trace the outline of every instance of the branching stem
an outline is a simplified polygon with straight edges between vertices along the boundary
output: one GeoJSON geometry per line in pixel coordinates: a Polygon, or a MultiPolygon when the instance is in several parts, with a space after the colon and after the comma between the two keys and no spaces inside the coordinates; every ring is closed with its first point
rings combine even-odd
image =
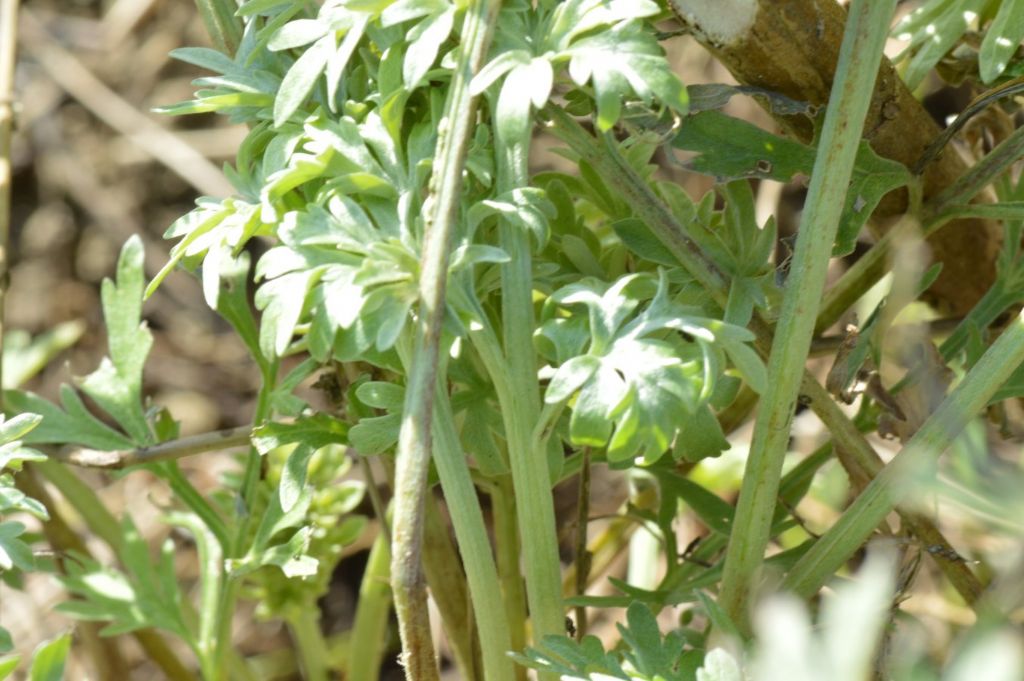
{"type": "Polygon", "coordinates": [[[136,465],[176,460],[200,454],[246,446],[250,444],[251,427],[245,426],[236,428],[216,431],[167,441],[154,445],[131,450],[111,451],[94,450],[83,448],[74,448],[58,452],[53,458],[64,463],[85,467],[111,469],[122,469],[136,465]]]}

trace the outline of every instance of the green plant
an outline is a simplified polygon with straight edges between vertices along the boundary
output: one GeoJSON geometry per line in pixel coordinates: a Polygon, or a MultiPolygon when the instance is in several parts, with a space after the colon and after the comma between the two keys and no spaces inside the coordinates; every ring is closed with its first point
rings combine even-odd
{"type": "MultiPolygon", "coordinates": [[[[117,557],[117,567],[73,551],[60,581],[75,598],[59,608],[69,616],[106,623],[105,635],[159,629],[186,642],[204,679],[256,678],[257,671],[233,649],[232,620],[239,598],[257,601],[257,615],[286,622],[306,678],[374,678],[385,651],[389,580],[409,679],[439,678],[426,604],[430,585],[462,679],[515,679],[530,665],[543,677],[708,680],[779,678],[776,669],[801,663],[805,678],[864,678],[893,601],[890,572],[871,562],[861,588],[839,596],[822,610],[826,633],[792,658],[751,610],[765,575],[778,571],[782,587],[808,600],[839,575],[878,529],[900,536],[905,555],[931,555],[958,595],[991,627],[1014,616],[981,597],[982,583],[917,500],[926,489],[960,498],[965,507],[1008,528],[1007,503],[980,504],[982,485],[921,487],[942,451],[960,446],[987,407],[1021,395],[1024,321],[992,327],[1019,299],[1022,182],[1014,170],[1024,136],[1017,130],[943,191],[926,196],[920,171],[884,157],[862,139],[895,2],[851,2],[830,99],[823,112],[757,88],[685,87],[665,58],[655,26],[670,13],[649,0],[459,0],[199,1],[217,49],[184,47],[173,56],[212,73],[198,78],[194,99],[162,109],[169,114],[217,112],[249,127],[234,164],[225,169],[236,194],[202,198],[165,233],[174,243],[164,270],[145,283],[140,240],[130,239],[102,293],[110,354],[93,373],[62,389],[59,406],[25,391],[4,392],[6,409],[43,416],[24,442],[75,448],[53,458],[113,468],[144,466],[174,493],[163,520],[194,542],[200,571],[195,602],[174,576],[172,538],[154,559],[128,515],[118,521],[55,460],[40,468],[117,557]],[[826,390],[806,366],[816,337],[873,287],[901,238],[919,240],[956,217],[1001,219],[1006,229],[995,284],[934,353],[962,374],[948,396],[936,366],[901,355],[909,370],[898,386],[877,370],[894,355],[897,314],[932,284],[939,269],[904,267],[856,335],[844,339],[826,390]],[[206,303],[237,331],[262,379],[251,429],[179,439],[174,416],[145,398],[142,376],[152,337],[142,320],[143,301],[180,268],[199,277],[206,303]],[[612,581],[620,595],[564,598],[552,488],[598,464],[625,471],[656,490],[622,515],[648,532],[666,569],[654,585],[612,581]],[[316,607],[341,554],[369,525],[356,508],[366,492],[382,527],[366,570],[348,659],[339,660],[320,631],[316,607]],[[751,179],[786,182],[810,176],[796,247],[781,269],[775,221],[758,225],[751,179]],[[795,509],[833,458],[846,470],[857,498],[818,536],[795,509]],[[736,508],[716,494],[698,466],[730,449],[729,435],[760,401],[736,508]],[[801,116],[817,131],[810,145],[769,133],[720,111],[731,96],[763,96],[778,115],[801,116]],[[826,292],[830,258],[850,255],[873,212],[895,190],[907,193],[904,218],[826,292]],[[565,606],[627,608],[620,649],[608,651],[594,636],[566,637],[565,606]],[[238,471],[210,495],[195,488],[176,459],[229,446],[247,446],[238,471]],[[785,471],[793,418],[800,403],[817,413],[833,440],[785,471]],[[715,177],[717,188],[696,200],[657,173],[657,159],[689,151],[685,169],[715,177]],[[553,137],[572,171],[531,174],[529,149],[539,126],[553,137]],[[389,509],[372,485],[347,480],[352,458],[376,457],[393,488],[389,509]],[[898,420],[904,449],[885,465],[864,433],[885,429],[898,420]],[[680,550],[674,524],[685,510],[709,530],[701,543],[680,550]],[[333,402],[327,410],[310,405],[300,387],[315,375],[333,402]],[[667,606],[683,606],[681,627],[662,634],[655,616],[667,606]],[[751,663],[714,648],[718,636],[755,648],[751,663]],[[838,408],[859,380],[868,383],[856,418],[838,408]],[[438,484],[456,537],[452,545],[429,488],[438,484]],[[836,615],[865,602],[877,605],[865,617],[836,615]],[[987,186],[995,187],[996,203],[968,203],[987,186]],[[256,239],[270,246],[253,264],[249,253],[256,239]],[[841,642],[861,642],[841,664],[841,642]],[[885,519],[896,510],[902,525],[891,533],[885,519]],[[819,643],[835,660],[808,653],[819,643]],[[491,529],[479,493],[489,496],[491,529]]],[[[956,38],[947,18],[977,4],[994,14],[982,45],[980,81],[988,82],[1016,65],[1003,44],[1020,5],[938,1],[896,28],[913,32],[940,16],[943,53],[956,38]]],[[[907,76],[915,84],[937,61],[934,45],[915,36],[907,76]]],[[[810,628],[802,609],[774,610],[787,633],[810,628]]],[[[979,99],[979,108],[1015,92],[1012,85],[979,99]]],[[[589,572],[584,529],[576,576],[589,572]]],[[[948,140],[941,137],[920,162],[934,158],[948,140]]]]}

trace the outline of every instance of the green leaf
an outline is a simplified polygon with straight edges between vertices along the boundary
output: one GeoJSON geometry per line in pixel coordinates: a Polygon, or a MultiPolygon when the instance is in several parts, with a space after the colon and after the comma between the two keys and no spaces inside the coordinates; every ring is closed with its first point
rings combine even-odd
{"type": "Polygon", "coordinates": [[[46,520],[49,517],[45,507],[42,503],[37,500],[30,497],[13,486],[4,484],[0,484],[0,513],[19,512],[23,512],[28,513],[42,520],[46,520]]]}
{"type": "Polygon", "coordinates": [[[903,79],[909,89],[915,90],[931,70],[957,43],[966,32],[971,29],[971,23],[984,9],[990,0],[954,0],[942,7],[939,16],[928,18],[922,24],[914,13],[909,16],[907,22],[896,26],[894,33],[903,35],[920,26],[913,34],[911,40],[911,48],[913,55],[903,72],[903,79]]]}
{"type": "Polygon", "coordinates": [[[338,97],[338,90],[344,81],[344,71],[361,40],[371,18],[371,14],[360,14],[353,18],[353,23],[336,49],[329,54],[326,70],[328,103],[332,111],[335,109],[335,103],[338,97]]]}
{"type": "Polygon", "coordinates": [[[169,56],[180,61],[204,68],[219,73],[227,73],[237,68],[233,60],[226,55],[214,49],[198,47],[185,47],[171,50],[169,56]]]}
{"type": "Polygon", "coordinates": [[[530,67],[530,62],[512,67],[506,76],[500,92],[495,110],[495,120],[496,140],[509,144],[516,143],[525,136],[532,126],[531,107],[531,94],[533,86],[533,71],[530,67]]]}
{"type": "Polygon", "coordinates": [[[741,86],[718,83],[710,84],[693,84],[686,86],[689,99],[689,112],[694,113],[710,110],[718,110],[726,106],[733,96],[740,94],[756,97],[766,102],[773,114],[784,116],[801,115],[813,116],[814,107],[807,102],[795,100],[770,90],[753,86],[741,86]]]}
{"type": "MultiPolygon", "coordinates": [[[[769,133],[751,124],[714,111],[705,111],[687,118],[673,143],[675,147],[695,152],[697,156],[685,164],[693,171],[713,176],[720,182],[753,177],[788,182],[799,173],[810,174],[816,153],[813,148],[769,133]]],[[[858,151],[850,187],[847,193],[833,254],[838,257],[852,252],[859,231],[884,195],[912,180],[910,172],[901,164],[878,156],[866,142],[862,142],[858,151]]]]}
{"type": "Polygon", "coordinates": [[[567,399],[574,393],[600,368],[601,362],[599,358],[589,355],[582,355],[569,360],[560,367],[552,378],[545,394],[545,403],[556,403],[567,399]]]}
{"type": "Polygon", "coordinates": [[[672,71],[660,47],[652,34],[643,29],[638,22],[628,21],[603,31],[586,36],[574,42],[563,54],[570,58],[569,75],[576,84],[581,86],[591,81],[596,95],[598,112],[597,123],[600,131],[607,131],[618,121],[623,102],[631,92],[645,102],[655,100],[681,114],[685,113],[688,101],[685,88],[672,71]]]}
{"type": "Polygon", "coordinates": [[[272,15],[280,8],[297,4],[294,0],[247,0],[241,4],[237,11],[237,15],[243,17],[258,15],[272,15]]]}
{"type": "Polygon", "coordinates": [[[731,360],[752,390],[761,395],[766,388],[768,379],[767,369],[757,353],[748,344],[722,340],[721,344],[731,360]]]}
{"type": "Polygon", "coordinates": [[[369,381],[359,385],[356,390],[356,394],[360,401],[369,407],[391,411],[401,410],[404,403],[405,387],[396,384],[378,381],[369,381]]]}
{"type": "Polygon", "coordinates": [[[290,68],[282,81],[275,100],[273,116],[274,126],[279,127],[289,120],[307,98],[326,67],[334,46],[334,34],[328,34],[309,47],[290,68]]]}
{"type": "Polygon", "coordinates": [[[683,639],[676,634],[670,633],[663,638],[655,616],[646,604],[634,601],[627,609],[627,626],[616,625],[624,641],[630,646],[631,651],[629,655],[635,662],[634,666],[639,671],[650,676],[661,675],[666,678],[671,678],[683,647],[683,639]]]}
{"type": "Polygon", "coordinates": [[[259,566],[270,565],[277,565],[287,578],[301,578],[314,576],[317,572],[319,561],[315,558],[307,554],[312,528],[308,527],[299,530],[286,542],[272,546],[262,553],[259,558],[259,566]]]}
{"type": "Polygon", "coordinates": [[[699,155],[686,163],[686,167],[696,172],[713,176],[719,182],[723,183],[738,179],[754,177],[789,182],[797,173],[808,173],[813,166],[815,155],[813,148],[769,133],[752,124],[715,111],[705,111],[687,117],[673,143],[676,148],[695,152],[699,155]]]}
{"type": "Polygon", "coordinates": [[[549,219],[555,215],[555,209],[542,189],[531,187],[525,187],[512,190],[494,199],[488,199],[480,202],[470,208],[467,216],[470,232],[475,231],[482,222],[491,216],[499,216],[531,233],[536,240],[538,247],[542,248],[547,242],[550,234],[549,219]]]}
{"type": "Polygon", "coordinates": [[[9,677],[17,668],[21,659],[19,655],[12,656],[0,659],[0,681],[9,677]]]}
{"type": "Polygon", "coordinates": [[[418,87],[425,76],[436,60],[439,49],[451,33],[456,10],[454,6],[449,6],[442,11],[423,20],[410,30],[407,36],[409,43],[405,56],[403,67],[403,80],[406,90],[411,91],[418,87]]]}
{"type": "Polygon", "coordinates": [[[401,413],[395,413],[374,417],[364,417],[351,428],[349,435],[352,444],[361,455],[373,455],[383,453],[397,444],[401,422],[401,413]]]}
{"type": "Polygon", "coordinates": [[[691,462],[697,462],[707,458],[713,458],[718,456],[725,450],[729,449],[730,445],[723,432],[717,419],[707,404],[699,406],[693,415],[684,412],[681,416],[678,433],[673,450],[673,457],[691,462]]]}
{"type": "Polygon", "coordinates": [[[288,456],[283,469],[278,490],[281,502],[282,510],[286,512],[295,506],[305,486],[309,461],[314,453],[314,449],[305,443],[299,443],[288,456]]]}
{"type": "Polygon", "coordinates": [[[348,424],[321,412],[311,416],[301,417],[291,424],[269,423],[255,430],[253,436],[253,444],[261,454],[266,455],[272,450],[288,444],[298,444],[290,454],[283,469],[279,492],[281,508],[285,513],[290,512],[297,504],[305,486],[308,464],[310,459],[316,451],[330,444],[348,444],[349,429],[348,424]]]}
{"type": "Polygon", "coordinates": [[[208,304],[220,314],[235,330],[258,365],[266,372],[269,363],[261,351],[259,343],[259,331],[249,303],[248,287],[250,267],[249,255],[243,251],[237,259],[222,251],[218,252],[223,253],[215,269],[217,273],[216,281],[207,286],[206,281],[206,268],[204,264],[204,291],[208,304]],[[216,292],[211,291],[215,285],[216,292]]]}
{"type": "Polygon", "coordinates": [[[104,314],[108,335],[109,357],[102,360],[98,369],[78,382],[80,388],[119,423],[137,444],[151,444],[153,439],[142,402],[142,369],[152,346],[152,336],[141,319],[144,284],[142,240],[134,235],[124,244],[117,266],[116,282],[109,279],[103,281],[101,292],[104,314]]]}
{"type": "Polygon", "coordinates": [[[380,14],[380,24],[385,27],[391,27],[411,20],[438,13],[450,6],[447,0],[399,0],[388,5],[380,14]]]}
{"type": "Polygon", "coordinates": [[[180,612],[181,593],[173,576],[176,551],[172,541],[165,542],[158,564],[154,566],[147,544],[127,515],[122,521],[121,534],[124,540],[119,557],[125,567],[125,572],[101,565],[93,559],[82,556],[74,556],[75,560],[65,562],[66,574],[58,578],[69,593],[80,597],[57,605],[57,610],[72,617],[89,621],[108,621],[109,625],[100,632],[104,635],[115,635],[151,626],[167,630],[190,643],[190,635],[180,612]]]}
{"type": "Polygon", "coordinates": [[[486,90],[501,77],[518,66],[528,64],[532,57],[530,51],[521,49],[504,51],[483,67],[476,75],[471,82],[470,87],[471,94],[478,95],[486,90]]]}
{"type": "Polygon", "coordinates": [[[71,633],[65,633],[40,645],[34,652],[32,665],[29,674],[29,681],[63,681],[66,659],[70,649],[71,641],[71,633]]]}
{"type": "Polygon", "coordinates": [[[882,158],[875,153],[867,142],[862,141],[858,150],[850,186],[846,197],[833,252],[833,257],[840,257],[851,253],[854,249],[859,232],[881,200],[887,193],[899,187],[909,184],[913,179],[908,169],[898,162],[882,158]]]}
{"type": "Polygon", "coordinates": [[[724,536],[729,536],[734,510],[731,505],[695,482],[674,473],[664,472],[656,467],[655,471],[665,494],[670,494],[686,503],[709,529],[724,536]]]}
{"type": "MultiPolygon", "coordinates": [[[[0,654],[5,654],[11,652],[14,647],[12,638],[10,632],[4,627],[0,626],[0,654]]],[[[6,661],[6,660],[0,662],[0,675],[3,671],[2,668],[6,661]]],[[[0,678],[4,678],[1,675],[0,678]]]]}
{"type": "Polygon", "coordinates": [[[42,416],[42,421],[38,428],[24,436],[25,443],[58,444],[73,443],[104,451],[111,451],[133,448],[134,444],[132,440],[103,423],[87,411],[84,404],[71,387],[64,385],[60,392],[63,409],[32,393],[17,391],[4,391],[4,399],[9,408],[19,412],[32,412],[42,416]]]}
{"type": "Polygon", "coordinates": [[[3,388],[18,388],[41,371],[62,351],[72,346],[81,338],[86,328],[84,323],[78,320],[58,324],[51,329],[33,338],[27,333],[15,330],[6,332],[3,340],[3,388]]]}
{"type": "Polygon", "coordinates": [[[644,259],[657,264],[673,267],[680,267],[679,260],[654,235],[648,226],[641,220],[634,218],[627,218],[613,222],[612,226],[616,234],[620,238],[630,251],[644,259]]]}
{"type": "Polygon", "coordinates": [[[264,283],[257,292],[255,300],[257,308],[263,311],[260,329],[259,346],[264,356],[274,358],[284,355],[290,343],[303,312],[308,294],[323,274],[323,268],[314,268],[290,273],[264,283]]]}
{"type": "Polygon", "coordinates": [[[24,462],[43,461],[47,458],[44,454],[35,450],[28,448],[22,446],[21,442],[15,441],[0,446],[0,470],[7,468],[11,468],[15,470],[20,470],[24,462]]]}
{"type": "Polygon", "coordinates": [[[610,368],[597,368],[582,387],[573,407],[570,422],[570,437],[576,445],[602,447],[607,443],[612,430],[611,416],[629,394],[627,385],[618,372],[610,368]]]}
{"type": "Polygon", "coordinates": [[[297,443],[307,444],[315,449],[319,449],[330,444],[347,444],[348,427],[346,423],[323,412],[319,412],[311,416],[304,416],[291,423],[269,423],[256,429],[253,435],[253,444],[261,454],[266,455],[271,450],[288,444],[297,443]]]}
{"type": "Polygon", "coordinates": [[[1010,59],[1019,47],[1024,36],[1024,0],[1002,0],[998,5],[998,12],[985,33],[979,54],[979,67],[981,78],[984,83],[990,83],[1003,73],[1010,59]]]}
{"type": "Polygon", "coordinates": [[[706,654],[703,665],[696,672],[696,681],[743,681],[744,676],[736,660],[727,652],[720,648],[714,648],[706,654]]]}
{"type": "Polygon", "coordinates": [[[171,250],[171,257],[148,285],[145,292],[145,298],[150,297],[164,280],[185,257],[198,255],[210,245],[210,234],[236,212],[234,205],[227,202],[213,202],[200,200],[196,208],[175,221],[164,234],[164,238],[184,237],[171,250]]]}
{"type": "Polygon", "coordinates": [[[14,568],[27,572],[33,570],[35,566],[33,555],[30,547],[18,538],[25,533],[26,528],[22,523],[14,521],[2,521],[0,525],[0,569],[7,570],[14,568]]]}
{"type": "Polygon", "coordinates": [[[272,51],[279,51],[301,47],[320,39],[327,34],[329,27],[326,23],[316,19],[298,19],[289,22],[274,32],[267,44],[267,48],[272,51]]]}
{"type": "Polygon", "coordinates": [[[0,413],[0,444],[6,444],[22,438],[39,425],[42,419],[40,415],[32,413],[20,413],[8,418],[0,413]]]}
{"type": "MultiPolygon", "coordinates": [[[[587,279],[554,292],[550,300],[562,306],[583,305],[589,309],[590,333],[588,352],[564,361],[554,374],[545,399],[549,402],[559,402],[579,391],[571,407],[569,435],[572,443],[583,446],[606,446],[609,462],[623,462],[640,454],[648,465],[661,456],[683,430],[690,446],[680,451],[689,457],[714,456],[729,445],[717,427],[717,422],[704,403],[713,395],[722,360],[716,342],[741,343],[751,340],[751,334],[743,328],[692,316],[689,310],[667,300],[667,279],[662,272],[652,302],[639,314],[634,314],[643,297],[651,295],[651,277],[629,274],[611,286],[587,279]]],[[[556,318],[541,327],[541,338],[557,339],[557,329],[565,324],[556,318]]],[[[740,352],[744,360],[758,362],[756,355],[740,352]]],[[[747,368],[757,377],[757,366],[747,368]]]]}

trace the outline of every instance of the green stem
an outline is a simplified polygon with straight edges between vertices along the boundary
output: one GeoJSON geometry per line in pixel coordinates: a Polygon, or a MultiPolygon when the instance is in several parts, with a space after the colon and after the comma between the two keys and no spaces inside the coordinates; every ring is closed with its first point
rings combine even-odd
{"type": "Polygon", "coordinates": [[[157,465],[161,476],[166,480],[177,498],[203,521],[216,538],[222,549],[230,546],[230,536],[226,524],[220,516],[195,488],[182,473],[176,462],[172,461],[157,465]]]}
{"type": "Polygon", "coordinates": [[[355,619],[351,632],[350,649],[359,653],[348,655],[345,676],[349,681],[378,681],[388,638],[387,633],[388,617],[391,605],[389,540],[382,531],[376,538],[372,546],[360,586],[355,619]]]}
{"type": "Polygon", "coordinates": [[[1023,293],[1019,290],[1009,290],[1002,280],[998,280],[983,296],[971,311],[945,340],[940,346],[940,354],[944,360],[949,361],[959,353],[968,342],[972,327],[983,330],[991,324],[1012,305],[1021,299],[1023,293]]]}
{"type": "Polygon", "coordinates": [[[292,641],[298,651],[304,681],[326,681],[329,677],[328,672],[329,660],[327,645],[320,628],[319,617],[320,612],[314,599],[297,609],[286,618],[292,641]]]}
{"type": "Polygon", "coordinates": [[[421,564],[424,506],[431,453],[433,403],[440,352],[440,339],[445,311],[445,292],[452,237],[459,207],[465,158],[472,135],[476,98],[469,92],[470,81],[482,64],[490,43],[500,4],[497,0],[474,0],[467,8],[462,31],[462,44],[449,88],[444,115],[440,124],[434,171],[430,181],[430,193],[425,205],[426,225],[421,263],[419,319],[405,398],[397,453],[391,579],[403,650],[402,655],[406,676],[410,681],[438,679],[438,674],[430,633],[426,591],[421,564]]]}
{"type": "MultiPolygon", "coordinates": [[[[865,488],[883,469],[885,464],[853,423],[849,420],[827,392],[814,378],[806,375],[800,390],[809,400],[812,409],[831,434],[839,460],[856,486],[865,488]]],[[[967,604],[974,604],[982,591],[982,585],[966,563],[961,561],[938,560],[938,566],[967,604]]],[[[909,508],[898,508],[901,519],[910,532],[927,546],[939,546],[952,551],[952,547],[930,519],[909,508]]]]}
{"type": "Polygon", "coordinates": [[[220,593],[224,579],[224,565],[222,545],[205,520],[195,514],[176,512],[171,512],[166,517],[167,522],[187,529],[195,538],[200,569],[200,584],[199,623],[197,641],[197,651],[203,677],[208,681],[212,681],[226,675],[226,671],[218,659],[218,606],[220,602],[220,593]]]}
{"type": "MultiPolygon", "coordinates": [[[[515,511],[525,569],[527,597],[535,642],[544,635],[564,633],[560,563],[550,476],[545,448],[537,445],[544,439],[533,435],[539,423],[539,406],[532,410],[530,405],[539,402],[535,369],[530,374],[530,384],[526,385],[524,370],[517,384],[511,372],[511,362],[507,358],[510,348],[503,352],[491,328],[485,324],[482,328],[470,331],[470,337],[488,372],[496,392],[504,423],[512,477],[514,505],[509,504],[515,511]]],[[[511,588],[514,577],[509,573],[513,566],[506,563],[502,582],[511,588]]],[[[521,345],[515,352],[529,351],[532,362],[532,338],[524,349],[521,345]]],[[[514,598],[513,589],[506,592],[506,600],[514,598]]],[[[501,552],[498,559],[516,560],[501,552]]],[[[503,295],[503,305],[509,305],[509,298],[503,295]]],[[[515,606],[509,601],[510,615],[515,606]]],[[[532,325],[532,304],[529,310],[532,325]]]]}
{"type": "MultiPolygon", "coordinates": [[[[515,498],[518,528],[523,553],[527,595],[534,641],[540,641],[544,636],[564,634],[564,615],[562,601],[561,572],[551,479],[545,448],[534,448],[533,432],[540,419],[540,399],[537,378],[537,367],[532,335],[534,327],[532,258],[529,235],[519,226],[502,219],[499,224],[500,245],[510,259],[501,266],[503,362],[497,358],[483,358],[495,377],[501,373],[501,380],[494,380],[503,417],[515,498]]],[[[532,136],[532,126],[526,126],[518,139],[505,139],[498,125],[496,136],[496,191],[499,196],[528,184],[528,151],[532,136]]]]}
{"type": "Polygon", "coordinates": [[[514,677],[514,665],[507,655],[512,645],[498,574],[479,501],[459,439],[448,397],[439,386],[435,406],[434,436],[437,444],[434,460],[451,517],[468,582],[474,614],[479,632],[484,674],[483,679],[499,681],[511,681],[514,677]]]}
{"type": "MultiPolygon", "coordinates": [[[[895,225],[866,253],[854,263],[826,293],[818,311],[815,327],[815,333],[822,333],[839,320],[842,315],[888,272],[888,257],[894,244],[899,242],[909,233],[919,228],[919,222],[911,216],[906,215],[895,225]]],[[[922,233],[920,238],[925,238],[928,233],[922,233]]]]}
{"type": "MultiPolygon", "coordinates": [[[[511,650],[522,651],[526,649],[526,625],[527,621],[526,598],[523,579],[520,569],[521,550],[517,528],[515,499],[511,476],[505,475],[493,480],[489,490],[492,503],[493,522],[497,557],[497,566],[510,634],[510,642],[511,650]]],[[[526,679],[526,668],[516,667],[516,678],[522,681],[526,679]]]]}
{"type": "Polygon", "coordinates": [[[121,555],[123,540],[120,523],[109,511],[93,489],[85,483],[71,470],[65,465],[48,459],[33,464],[48,481],[53,484],[84,521],[89,530],[107,544],[117,555],[121,555]]]}
{"type": "Polygon", "coordinates": [[[827,110],[780,317],[768,363],[769,380],[757,416],[724,567],[719,604],[745,630],[750,591],[767,545],[795,404],[812,337],[828,265],[865,118],[896,0],[854,0],[850,9],[832,93],[827,110]]]}
{"type": "Polygon", "coordinates": [[[77,448],[58,452],[54,458],[62,462],[78,466],[111,469],[116,470],[142,464],[172,461],[200,454],[250,445],[251,427],[240,427],[184,437],[130,450],[110,451],[77,448]]]}
{"type": "MultiPolygon", "coordinates": [[[[237,527],[233,536],[226,538],[223,544],[227,558],[238,558],[246,554],[252,523],[256,520],[252,512],[263,470],[264,460],[255,447],[250,447],[246,455],[242,482],[238,497],[238,514],[237,527]]],[[[232,577],[229,571],[225,571],[217,611],[216,658],[219,678],[227,678],[233,646],[232,625],[239,581],[232,577]]],[[[271,416],[270,397],[276,383],[278,364],[276,360],[267,365],[262,378],[262,382],[253,416],[253,428],[260,425],[271,416]]],[[[170,462],[168,466],[177,464],[170,462]]]]}
{"type": "Polygon", "coordinates": [[[951,185],[929,202],[936,212],[940,212],[950,205],[967,203],[1024,155],[1024,126],[1017,129],[988,154],[974,165],[951,185]]]}
{"type": "Polygon", "coordinates": [[[1018,317],[987,351],[962,381],[946,398],[901,451],[871,482],[841,517],[796,564],[784,579],[783,586],[805,597],[813,595],[839,567],[853,555],[896,504],[907,496],[912,490],[908,483],[921,475],[988,402],[991,397],[1024,360],[1024,319],[1018,317]]]}
{"type": "MultiPolygon", "coordinates": [[[[485,679],[511,680],[514,667],[506,652],[513,649],[498,574],[473,479],[461,445],[449,398],[439,379],[435,397],[432,429],[434,442],[433,458],[455,532],[472,599],[473,613],[479,629],[485,679]]],[[[446,619],[446,628],[451,638],[461,641],[460,630],[451,628],[459,625],[446,619]]],[[[439,519],[428,500],[427,533],[431,529],[429,523],[438,524],[439,519]]],[[[410,352],[400,344],[397,348],[404,365],[408,366],[410,352]]],[[[438,584],[451,583],[451,579],[430,579],[438,584]]],[[[468,628],[470,623],[463,613],[461,624],[468,628]]],[[[472,666],[462,674],[468,680],[472,666]]],[[[461,654],[460,659],[472,659],[472,655],[461,654]]]]}

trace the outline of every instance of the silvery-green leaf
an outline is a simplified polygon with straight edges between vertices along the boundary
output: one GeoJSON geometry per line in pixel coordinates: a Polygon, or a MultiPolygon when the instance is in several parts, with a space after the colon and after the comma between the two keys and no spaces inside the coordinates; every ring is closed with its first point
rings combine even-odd
{"type": "Polygon", "coordinates": [[[283,79],[274,104],[274,125],[279,128],[297,111],[309,95],[320,76],[323,72],[331,55],[335,48],[335,39],[333,34],[329,34],[312,43],[291,67],[283,79]]]}
{"type": "Polygon", "coordinates": [[[454,22],[455,10],[453,6],[422,21],[409,31],[407,38],[410,43],[405,55],[403,70],[403,79],[406,89],[410,91],[417,87],[436,60],[439,48],[450,35],[454,22]]]}

